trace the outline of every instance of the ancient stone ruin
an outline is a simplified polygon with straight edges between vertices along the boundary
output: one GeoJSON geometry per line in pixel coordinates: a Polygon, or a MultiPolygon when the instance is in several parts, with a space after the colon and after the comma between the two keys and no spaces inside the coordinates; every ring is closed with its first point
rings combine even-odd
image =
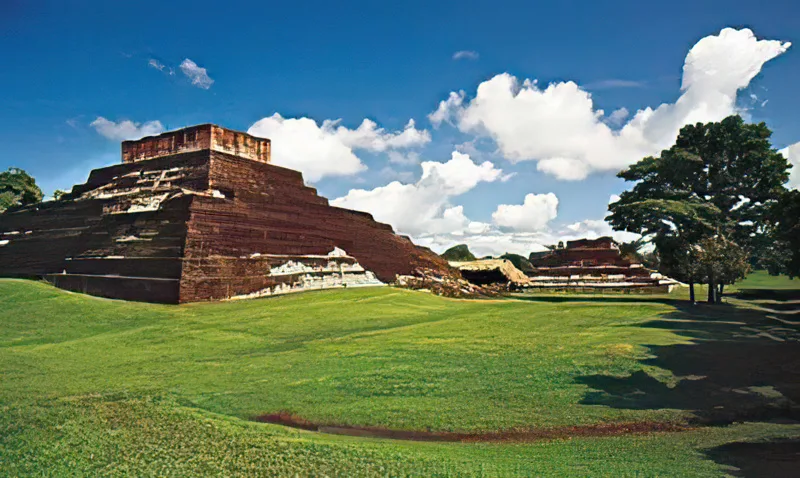
{"type": "Polygon", "coordinates": [[[567,242],[566,246],[552,250],[531,254],[529,259],[534,268],[534,272],[528,272],[529,280],[525,287],[543,289],[583,290],[587,291],[620,289],[647,292],[669,292],[679,283],[641,265],[622,257],[615,241],[610,237],[602,237],[597,239],[584,239],[567,242]]]}
{"type": "Polygon", "coordinates": [[[270,164],[271,141],[207,124],[122,143],[122,164],[93,170],[85,184],[76,186],[59,200],[11,209],[0,215],[0,277],[41,277],[61,288],[105,297],[155,302],[176,303],[260,296],[309,289],[379,285],[422,268],[446,276],[455,274],[445,261],[426,248],[417,247],[406,237],[396,235],[390,226],[376,222],[370,214],[334,207],[303,182],[302,173],[270,164]]]}
{"type": "Polygon", "coordinates": [[[529,282],[529,278],[524,273],[518,269],[508,259],[482,259],[471,261],[452,261],[448,263],[459,270],[464,278],[470,282],[477,285],[503,284],[511,289],[521,287],[529,282]]]}

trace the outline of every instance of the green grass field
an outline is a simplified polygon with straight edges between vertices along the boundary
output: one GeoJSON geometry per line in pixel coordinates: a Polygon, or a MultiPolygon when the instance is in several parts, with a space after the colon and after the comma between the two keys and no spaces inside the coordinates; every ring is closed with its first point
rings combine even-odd
{"type": "Polygon", "coordinates": [[[770,422],[744,423],[679,432],[562,439],[524,443],[429,443],[336,436],[253,422],[255,416],[285,411],[316,423],[430,431],[487,432],[646,422],[683,424],[692,419],[719,419],[721,406],[727,423],[760,412],[759,419],[780,418],[800,381],[793,373],[756,374],[735,360],[741,354],[752,362],[759,354],[775,361],[798,356],[795,327],[779,332],[763,314],[730,305],[686,307],[681,301],[656,297],[624,297],[602,300],[536,297],[525,300],[462,301],[391,288],[324,291],[249,301],[171,306],[121,302],[68,293],[38,282],[0,279],[0,473],[7,475],[195,475],[199,474],[376,475],[719,475],[725,470],[705,452],[726,443],[800,437],[800,426],[770,422]],[[781,343],[759,334],[783,337],[781,343]]]}
{"type": "Polygon", "coordinates": [[[771,276],[764,271],[755,271],[747,276],[745,279],[734,285],[738,289],[757,289],[780,290],[795,290],[800,289],[800,278],[791,279],[787,276],[771,276]]]}

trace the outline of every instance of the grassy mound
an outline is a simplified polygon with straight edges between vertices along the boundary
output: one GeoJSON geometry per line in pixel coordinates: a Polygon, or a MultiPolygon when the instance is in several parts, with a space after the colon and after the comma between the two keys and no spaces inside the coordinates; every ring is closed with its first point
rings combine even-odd
{"type": "MultiPolygon", "coordinates": [[[[680,422],[699,413],[674,396],[687,383],[702,383],[673,362],[654,360],[654,353],[675,359],[667,350],[705,350],[692,344],[701,336],[705,342],[742,332],[722,323],[703,326],[719,308],[687,312],[674,302],[633,298],[607,302],[580,300],[549,302],[545,300],[461,301],[390,288],[325,291],[250,301],[172,306],[120,302],[67,293],[37,282],[0,279],[0,472],[12,475],[73,473],[166,474],[242,473],[289,474],[560,474],[570,472],[615,474],[717,473],[722,469],[697,450],[736,441],[800,436],[799,427],[783,425],[744,425],[687,432],[562,440],[524,444],[433,444],[337,437],[249,422],[252,417],[284,411],[317,423],[413,430],[473,432],[639,422],[680,422]]],[[[780,399],[781,383],[774,389],[753,391],[753,400],[780,399]]],[[[692,389],[687,393],[707,396],[709,391],[692,389]]],[[[759,324],[743,315],[749,329],[759,324]]]]}

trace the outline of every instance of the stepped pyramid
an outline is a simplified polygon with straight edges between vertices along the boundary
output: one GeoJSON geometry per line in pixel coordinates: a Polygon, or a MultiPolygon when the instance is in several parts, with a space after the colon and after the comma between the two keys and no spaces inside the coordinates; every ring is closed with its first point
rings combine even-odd
{"type": "Polygon", "coordinates": [[[153,302],[176,303],[215,300],[319,288],[369,285],[393,282],[397,275],[413,274],[417,269],[430,269],[445,275],[454,274],[445,261],[429,250],[415,245],[406,237],[396,235],[390,226],[376,222],[370,214],[334,207],[313,188],[305,185],[299,172],[270,164],[270,140],[207,124],[122,143],[122,164],[93,170],[85,184],[78,185],[60,199],[25,207],[13,208],[0,215],[0,277],[41,277],[62,288],[105,297],[153,302]]]}

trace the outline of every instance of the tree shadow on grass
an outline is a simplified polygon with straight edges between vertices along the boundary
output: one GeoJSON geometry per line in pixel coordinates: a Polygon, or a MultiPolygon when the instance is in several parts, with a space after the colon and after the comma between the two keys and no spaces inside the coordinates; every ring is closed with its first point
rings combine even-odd
{"type": "Polygon", "coordinates": [[[641,363],[669,370],[678,380],[677,384],[665,384],[640,370],[627,377],[596,375],[578,377],[576,382],[588,385],[592,390],[585,395],[581,403],[628,409],[677,409],[692,412],[697,423],[720,424],[746,420],[787,419],[800,421],[800,326],[792,326],[769,317],[765,313],[728,304],[713,306],[678,304],[674,312],[643,326],[670,330],[691,340],[691,344],[649,347],[651,357],[641,363]]]}
{"type": "MultiPolygon", "coordinates": [[[[628,409],[677,409],[691,412],[695,423],[710,425],[726,424],[738,421],[760,421],[773,420],[795,423],[800,419],[800,326],[796,322],[783,320],[780,315],[729,304],[713,306],[683,303],[676,306],[676,310],[659,319],[648,322],[644,326],[670,330],[689,339],[693,343],[667,346],[649,346],[651,357],[643,360],[643,364],[670,370],[678,380],[677,384],[664,384],[641,370],[627,377],[596,375],[579,377],[577,381],[592,387],[580,403],[628,409]]],[[[727,471],[738,476],[795,476],[800,466],[800,441],[783,440],[763,443],[733,443],[706,450],[706,455],[717,463],[735,468],[727,471]]]]}
{"type": "Polygon", "coordinates": [[[725,470],[733,476],[759,476],[780,477],[799,476],[798,463],[800,459],[800,440],[778,440],[772,442],[750,443],[732,443],[713,448],[705,453],[717,463],[728,465],[736,468],[736,470],[725,470]]]}
{"type": "Polygon", "coordinates": [[[625,295],[597,295],[593,296],[583,295],[532,295],[528,296],[521,294],[511,294],[511,297],[520,300],[535,302],[564,303],[568,302],[572,303],[577,302],[616,303],[660,303],[678,306],[687,301],[660,296],[636,295],[637,294],[625,295]]]}

